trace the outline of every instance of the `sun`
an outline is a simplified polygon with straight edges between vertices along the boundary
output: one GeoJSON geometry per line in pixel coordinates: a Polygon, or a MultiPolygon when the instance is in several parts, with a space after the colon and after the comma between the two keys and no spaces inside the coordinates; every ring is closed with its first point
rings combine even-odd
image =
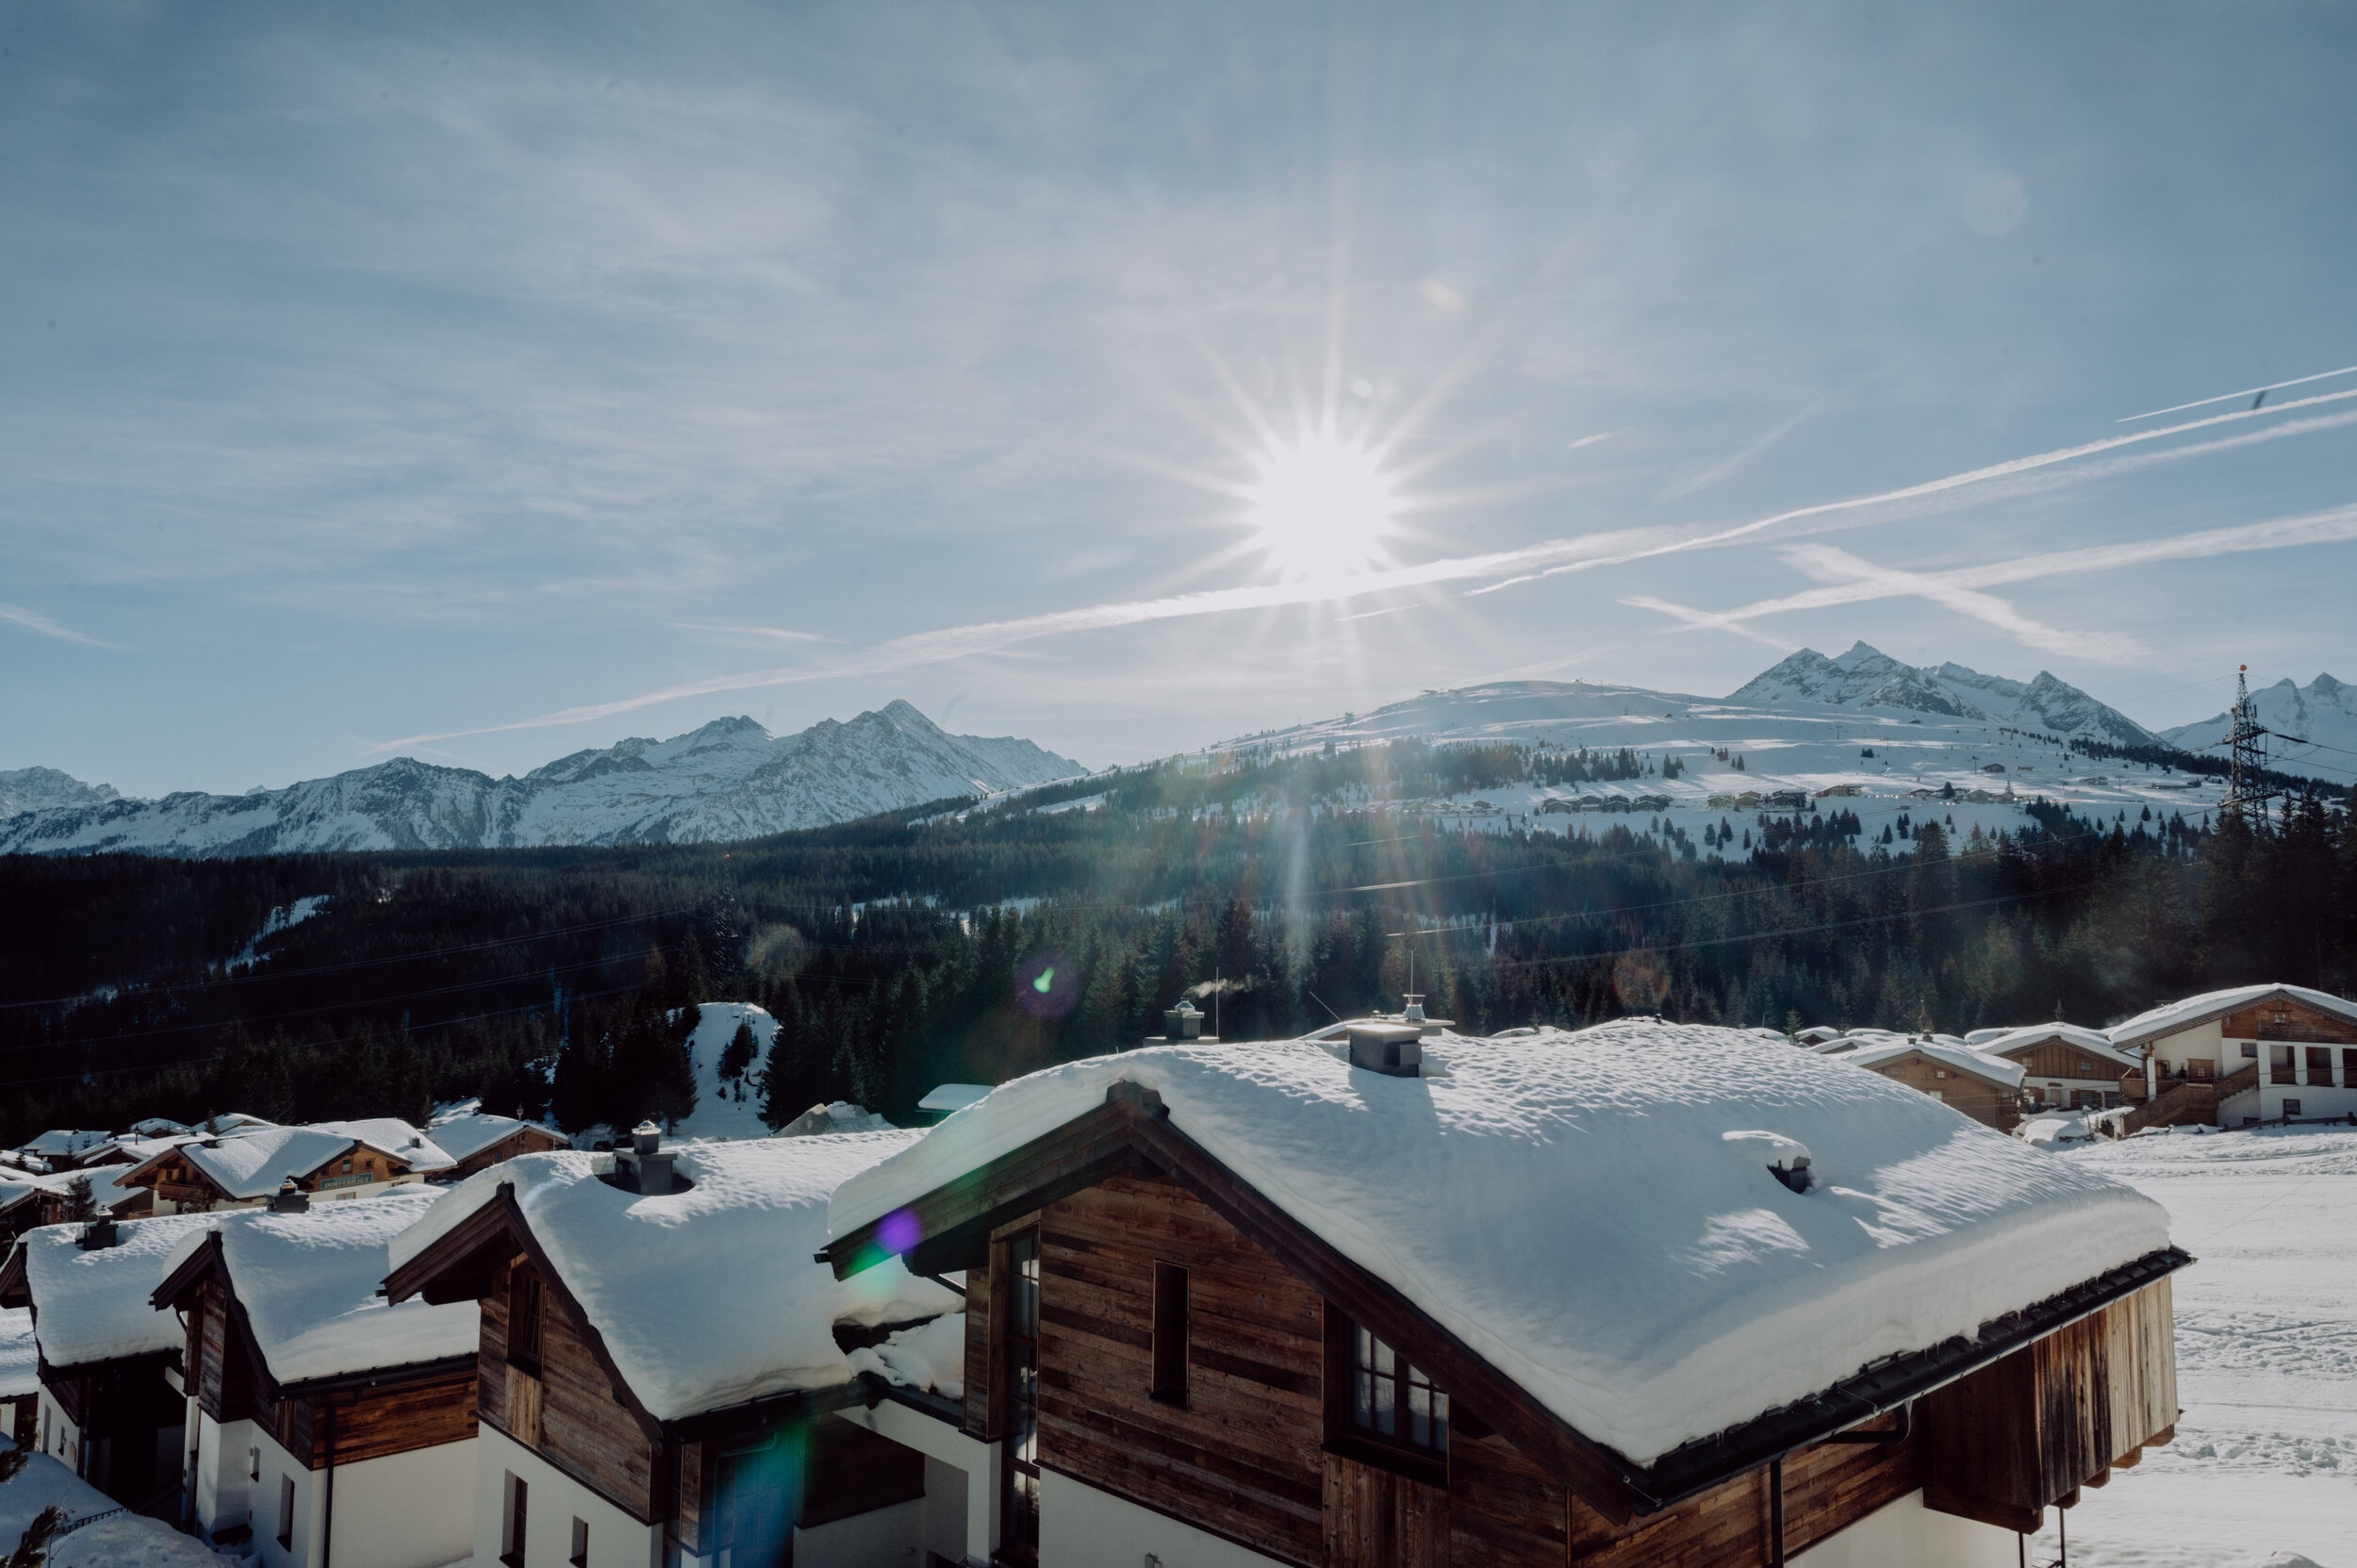
{"type": "Polygon", "coordinates": [[[1400,509],[1402,501],[1376,451],[1345,440],[1330,432],[1314,432],[1287,444],[1272,444],[1256,458],[1256,475],[1244,490],[1257,546],[1287,580],[1313,579],[1365,570],[1386,560],[1385,543],[1400,509]]]}

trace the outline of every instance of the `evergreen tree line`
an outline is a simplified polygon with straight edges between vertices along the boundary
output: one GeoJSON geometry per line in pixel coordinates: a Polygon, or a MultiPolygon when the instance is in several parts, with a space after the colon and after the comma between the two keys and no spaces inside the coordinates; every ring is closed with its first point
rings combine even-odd
{"type": "Polygon", "coordinates": [[[191,1121],[237,1108],[281,1120],[421,1113],[463,1095],[573,1128],[685,1115],[694,1093],[682,1043],[696,1001],[750,999],[777,1017],[774,1045],[744,1044],[731,1085],[775,1125],[838,1098],[912,1120],[915,1098],[942,1081],[987,1081],[1161,1034],[1162,1011],[1192,996],[1229,1039],[1275,1038],[1399,1001],[1411,964],[1430,1011],[1474,1030],[1590,1022],[1633,1011],[1712,1023],[1974,1027],[2066,1015],[2095,1025],[2169,998],[2246,980],[2283,980],[2347,992],[2357,966],[2357,842],[2343,802],[2308,795],[2268,820],[2098,817],[2035,802],[2014,832],[1955,836],[1939,802],[1913,802],[1904,843],[1849,806],[1716,824],[1705,836],[1732,858],[1696,858],[1691,841],[1580,818],[1574,832],[1454,830],[1385,802],[1431,795],[1438,767],[1533,777],[1549,754],[1531,749],[1400,746],[1323,756],[1168,765],[1063,787],[1065,801],[1103,794],[1098,809],[1040,814],[1038,797],[981,810],[963,803],[746,844],[185,863],[122,856],[0,859],[0,1141],[17,1143],[46,1126],[119,1127],[148,1114],[191,1121]],[[260,943],[252,968],[223,970],[277,909],[323,894],[321,913],[260,943]]]}

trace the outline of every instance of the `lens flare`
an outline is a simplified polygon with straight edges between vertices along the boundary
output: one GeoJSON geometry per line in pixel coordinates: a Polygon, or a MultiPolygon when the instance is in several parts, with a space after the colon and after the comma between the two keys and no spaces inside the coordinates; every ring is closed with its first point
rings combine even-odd
{"type": "Polygon", "coordinates": [[[921,1239],[921,1224],[914,1213],[906,1210],[899,1210],[886,1215],[877,1226],[877,1238],[885,1250],[896,1255],[904,1255],[915,1247],[921,1239]]]}
{"type": "Polygon", "coordinates": [[[1386,560],[1385,540],[1394,524],[1402,502],[1377,451],[1326,431],[1310,432],[1289,444],[1271,445],[1258,456],[1254,480],[1245,488],[1249,520],[1272,566],[1288,580],[1310,579],[1367,569],[1386,560]]]}

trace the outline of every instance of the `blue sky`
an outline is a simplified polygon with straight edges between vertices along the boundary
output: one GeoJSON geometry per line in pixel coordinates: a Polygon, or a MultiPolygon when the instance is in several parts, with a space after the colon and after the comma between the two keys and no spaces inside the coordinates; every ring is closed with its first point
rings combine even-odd
{"type": "Polygon", "coordinates": [[[2357,365],[2357,26],[2338,6],[955,7],[13,7],[0,33],[0,767],[46,764],[139,794],[282,784],[407,753],[497,772],[739,712],[783,731],[904,697],[957,731],[1021,734],[1096,765],[1492,677],[1577,677],[1718,694],[1801,644],[2065,677],[2155,726],[2217,712],[2241,662],[2264,678],[2356,675],[2357,373],[2124,424],[2148,410],[2357,365]]]}

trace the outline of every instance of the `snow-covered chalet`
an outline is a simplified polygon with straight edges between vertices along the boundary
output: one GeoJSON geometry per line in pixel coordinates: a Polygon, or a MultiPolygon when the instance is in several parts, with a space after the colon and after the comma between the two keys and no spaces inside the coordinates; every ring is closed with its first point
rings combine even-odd
{"type": "Polygon", "coordinates": [[[182,1235],[150,1300],[163,1323],[186,1325],[182,1383],[187,1400],[180,1521],[216,1546],[245,1550],[264,1568],[438,1568],[472,1551],[470,1510],[441,1503],[473,1489],[478,1312],[473,1302],[389,1304],[378,1294],[395,1235],[422,1217],[438,1195],[424,1186],[404,1186],[369,1203],[310,1205],[304,1194],[288,1194],[267,1211],[226,1211],[182,1235]]]}
{"type": "Polygon", "coordinates": [[[1872,1071],[1737,1031],[1633,1021],[1481,1040],[1376,1024],[1335,1041],[1152,1048],[1062,1065],[1006,1084],[837,1188],[825,1256],[847,1285],[878,1269],[964,1278],[963,1397],[881,1401],[870,1418],[940,1428],[928,1451],[966,1467],[972,1533],[947,1560],[1076,1568],[1591,1563],[2015,1568],[2022,1532],[2174,1434],[2171,1272],[2184,1263],[2160,1206],[2123,1185],[2032,1149],[1872,1071]]]}
{"type": "Polygon", "coordinates": [[[962,1305],[953,1289],[909,1275],[898,1263],[844,1281],[815,1256],[826,1241],[829,1197],[844,1180],[915,1143],[917,1132],[893,1131],[662,1146],[651,1125],[612,1154],[566,1151],[528,1154],[466,1180],[395,1242],[386,1290],[390,1301],[480,1302],[479,1411],[471,1510],[476,1562],[597,1568],[745,1568],[791,1562],[804,1568],[913,1562],[968,1533],[965,1471],[878,1434],[861,1407],[882,1396],[862,1369],[908,1360],[904,1337],[962,1305]]]}
{"type": "Polygon", "coordinates": [[[2140,1053],[2150,1062],[2145,1101],[2132,1112],[2130,1126],[2211,1121],[2221,1128],[2251,1126],[2266,1122],[2334,1120],[2357,1114],[2357,1004],[2327,992],[2275,982],[2205,993],[2150,1010],[2107,1031],[2115,1048],[2140,1053]]]}
{"type": "Polygon", "coordinates": [[[2058,1021],[2005,1031],[1979,1032],[1967,1039],[1980,1054],[2011,1062],[2022,1067],[2021,1098],[2036,1109],[2082,1111],[2117,1107],[2122,1102],[2122,1079],[2142,1078],[2142,1055],[2117,1048],[2105,1033],[2058,1021]]]}

